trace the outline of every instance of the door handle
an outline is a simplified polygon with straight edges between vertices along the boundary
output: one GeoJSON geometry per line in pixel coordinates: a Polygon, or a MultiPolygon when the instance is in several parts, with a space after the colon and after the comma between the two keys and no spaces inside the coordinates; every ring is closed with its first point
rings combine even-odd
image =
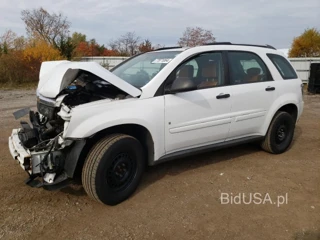
{"type": "Polygon", "coordinates": [[[271,87],[269,86],[264,90],[269,91],[274,91],[275,89],[275,87],[271,87]]]}
{"type": "Polygon", "coordinates": [[[230,94],[227,94],[221,93],[215,97],[218,99],[227,98],[231,97],[230,96],[230,94]]]}

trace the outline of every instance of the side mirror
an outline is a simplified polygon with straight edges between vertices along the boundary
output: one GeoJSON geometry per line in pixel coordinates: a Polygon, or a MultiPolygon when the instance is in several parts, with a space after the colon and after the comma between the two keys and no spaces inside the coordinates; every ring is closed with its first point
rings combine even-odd
{"type": "Polygon", "coordinates": [[[190,78],[186,77],[177,77],[179,78],[175,79],[171,86],[171,88],[165,90],[166,93],[172,93],[170,94],[176,93],[195,90],[197,89],[197,86],[190,78]]]}

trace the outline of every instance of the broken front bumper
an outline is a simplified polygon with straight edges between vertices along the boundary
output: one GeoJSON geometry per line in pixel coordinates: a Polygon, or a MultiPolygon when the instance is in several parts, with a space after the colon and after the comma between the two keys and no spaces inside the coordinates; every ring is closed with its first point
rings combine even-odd
{"type": "Polygon", "coordinates": [[[13,129],[12,134],[9,138],[8,141],[9,149],[12,156],[16,161],[17,159],[19,163],[22,168],[30,174],[32,174],[31,167],[31,155],[29,151],[23,147],[19,138],[18,133],[20,129],[13,129]]]}
{"type": "Polygon", "coordinates": [[[8,140],[9,149],[11,154],[14,159],[18,161],[19,165],[28,173],[29,179],[25,182],[29,185],[33,187],[44,187],[51,190],[51,189],[60,188],[62,187],[70,180],[65,172],[61,168],[58,174],[55,172],[47,172],[42,170],[41,165],[44,158],[54,159],[58,157],[62,158],[63,155],[61,151],[52,151],[48,150],[39,152],[30,152],[30,150],[25,148],[22,144],[19,137],[19,131],[22,129],[13,129],[12,133],[8,140]],[[54,185],[56,187],[50,187],[54,185]]]}

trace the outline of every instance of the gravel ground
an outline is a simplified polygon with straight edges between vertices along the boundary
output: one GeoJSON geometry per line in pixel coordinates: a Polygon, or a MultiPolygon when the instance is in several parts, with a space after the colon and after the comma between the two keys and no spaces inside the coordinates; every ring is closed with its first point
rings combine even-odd
{"type": "Polygon", "coordinates": [[[305,95],[305,110],[297,125],[293,144],[290,150],[280,155],[271,155],[260,150],[257,146],[249,144],[177,160],[153,167],[148,169],[137,192],[128,200],[114,207],[102,205],[88,198],[81,186],[75,185],[53,192],[28,187],[23,183],[27,176],[11,157],[7,145],[7,139],[12,129],[20,125],[12,116],[12,112],[21,108],[35,106],[35,98],[34,91],[22,91],[0,91],[0,123],[2,128],[0,135],[0,239],[151,239],[280,239],[313,240],[320,239],[320,95],[305,95]],[[285,196],[287,193],[288,202],[278,207],[274,204],[221,204],[220,198],[221,192],[235,195],[239,193],[261,193],[263,198],[267,192],[274,202],[279,195],[285,196]]]}

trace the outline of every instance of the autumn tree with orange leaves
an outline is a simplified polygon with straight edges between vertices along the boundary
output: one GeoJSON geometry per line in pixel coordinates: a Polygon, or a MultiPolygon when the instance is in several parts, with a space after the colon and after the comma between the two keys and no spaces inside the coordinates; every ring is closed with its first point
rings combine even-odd
{"type": "Polygon", "coordinates": [[[312,29],[307,29],[299,36],[295,38],[294,39],[291,48],[289,52],[289,57],[320,57],[320,31],[315,28],[310,28],[312,29]]]}
{"type": "Polygon", "coordinates": [[[96,43],[94,39],[93,39],[88,42],[87,41],[79,42],[76,48],[75,49],[75,57],[92,56],[118,56],[119,54],[118,52],[114,50],[108,49],[103,45],[100,45],[96,43]]]}
{"type": "Polygon", "coordinates": [[[138,48],[140,53],[147,52],[151,51],[155,49],[152,45],[152,44],[150,40],[146,39],[145,41],[140,44],[138,48]]]}
{"type": "Polygon", "coordinates": [[[75,32],[70,35],[70,28],[71,24],[68,20],[66,16],[60,13],[49,12],[41,7],[39,8],[23,10],[21,13],[21,18],[25,24],[27,37],[19,36],[10,30],[0,35],[0,85],[4,84],[37,83],[40,68],[42,61],[48,61],[66,59],[70,60],[74,59],[78,59],[85,56],[131,56],[139,53],[151,51],[162,46],[159,45],[153,45],[149,39],[142,41],[140,37],[134,32],[127,32],[114,41],[109,43],[108,47],[97,43],[96,39],[87,40],[87,36],[83,33],[75,32]]]}
{"type": "Polygon", "coordinates": [[[59,50],[54,48],[45,41],[41,39],[36,39],[34,40],[30,40],[23,52],[23,56],[29,61],[34,60],[32,59],[37,60],[40,62],[54,60],[60,60],[64,58],[60,55],[60,54],[59,50]]]}

